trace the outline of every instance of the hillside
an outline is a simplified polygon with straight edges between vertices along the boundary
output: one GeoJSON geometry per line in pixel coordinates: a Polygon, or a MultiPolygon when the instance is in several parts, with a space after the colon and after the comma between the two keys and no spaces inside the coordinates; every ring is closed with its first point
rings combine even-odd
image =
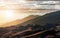
{"type": "Polygon", "coordinates": [[[29,16],[24,18],[20,20],[21,19],[14,20],[16,21],[9,22],[0,26],[5,27],[7,27],[14,26],[18,24],[21,24],[32,19],[34,19],[40,16],[36,15],[35,17],[35,15],[31,15],[29,16]]]}
{"type": "Polygon", "coordinates": [[[27,22],[23,22],[22,24],[19,25],[30,24],[34,24],[45,25],[46,23],[50,23],[55,24],[60,22],[60,11],[56,11],[54,12],[53,12],[46,14],[42,16],[40,16],[34,19],[26,21],[27,22]]]}

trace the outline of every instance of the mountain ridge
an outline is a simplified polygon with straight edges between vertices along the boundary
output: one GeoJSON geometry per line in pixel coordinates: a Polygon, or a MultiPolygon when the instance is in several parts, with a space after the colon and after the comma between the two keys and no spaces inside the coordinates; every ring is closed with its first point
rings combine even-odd
{"type": "Polygon", "coordinates": [[[7,23],[2,25],[3,26],[4,25],[10,27],[10,24],[12,26],[23,23],[27,21],[35,18],[39,16],[37,15],[31,15],[29,16],[28,16],[20,20],[20,19],[10,22],[7,23]]]}

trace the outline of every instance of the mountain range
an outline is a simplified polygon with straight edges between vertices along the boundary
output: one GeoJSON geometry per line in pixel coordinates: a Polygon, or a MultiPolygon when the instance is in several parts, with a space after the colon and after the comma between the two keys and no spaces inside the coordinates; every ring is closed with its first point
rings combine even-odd
{"type": "Polygon", "coordinates": [[[46,23],[55,24],[60,22],[60,11],[55,11],[50,13],[49,13],[42,16],[37,16],[36,18],[26,21],[19,25],[30,24],[34,24],[45,25],[46,23]]]}
{"type": "Polygon", "coordinates": [[[54,24],[60,23],[60,11],[55,11],[50,13],[49,13],[42,16],[38,16],[32,15],[25,18],[21,20],[17,20],[10,23],[4,24],[7,25],[12,25],[12,26],[0,28],[0,37],[2,38],[9,37],[13,37],[11,38],[15,37],[18,37],[27,35],[35,33],[42,31],[44,31],[44,28],[48,28],[48,31],[52,26],[52,28],[56,25],[51,25],[54,24]],[[41,25],[45,25],[45,26],[43,26],[41,25]],[[48,24],[46,25],[44,24],[48,24]]]}

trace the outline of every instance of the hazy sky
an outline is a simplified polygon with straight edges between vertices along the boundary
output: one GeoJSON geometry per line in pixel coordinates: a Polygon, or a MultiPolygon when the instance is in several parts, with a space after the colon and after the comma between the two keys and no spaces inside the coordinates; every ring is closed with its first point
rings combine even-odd
{"type": "Polygon", "coordinates": [[[25,11],[21,11],[20,9],[23,9],[24,6],[24,10],[27,6],[28,7],[32,8],[30,7],[34,8],[31,6],[33,6],[37,7],[37,3],[35,2],[31,2],[31,3],[24,0],[0,0],[0,25],[4,23],[10,22],[16,20],[17,19],[21,19],[30,15],[43,15],[47,13],[32,13],[34,12],[26,13],[21,13],[25,11]],[[16,13],[16,11],[17,11],[17,12],[16,13]]]}

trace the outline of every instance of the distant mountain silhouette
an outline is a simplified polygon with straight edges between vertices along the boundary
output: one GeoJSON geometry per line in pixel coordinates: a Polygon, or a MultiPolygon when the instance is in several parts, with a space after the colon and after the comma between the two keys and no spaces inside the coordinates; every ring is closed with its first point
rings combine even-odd
{"type": "Polygon", "coordinates": [[[36,24],[43,25],[47,23],[50,23],[55,24],[60,22],[60,11],[56,11],[49,13],[42,16],[39,16],[34,19],[29,20],[25,22],[24,22],[21,24],[19,25],[30,24],[36,24]]]}
{"type": "Polygon", "coordinates": [[[28,16],[22,19],[18,19],[14,21],[10,22],[7,23],[2,25],[3,27],[3,25],[7,27],[14,26],[18,24],[21,24],[25,22],[36,18],[40,16],[37,15],[32,15],[28,16]]]}
{"type": "MultiPolygon", "coordinates": [[[[11,26],[9,25],[13,26],[17,25],[21,26],[22,25],[32,24],[36,24],[43,25],[47,23],[59,23],[60,21],[60,11],[56,11],[49,13],[42,16],[35,15],[31,15],[21,20],[19,20],[19,19],[9,23],[3,25],[8,26],[6,25],[11,26]]],[[[17,26],[17,27],[18,27],[18,26],[17,26]]]]}
{"type": "Polygon", "coordinates": [[[33,23],[37,24],[35,23],[40,24],[43,23],[41,24],[52,23],[59,23],[60,21],[60,11],[54,11],[56,12],[52,12],[42,16],[35,19],[34,18],[35,21],[33,23]]]}

